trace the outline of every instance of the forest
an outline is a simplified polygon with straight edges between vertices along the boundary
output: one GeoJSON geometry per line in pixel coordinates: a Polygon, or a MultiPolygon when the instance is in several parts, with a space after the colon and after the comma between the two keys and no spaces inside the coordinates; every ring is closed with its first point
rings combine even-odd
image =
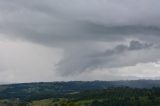
{"type": "Polygon", "coordinates": [[[117,82],[108,82],[95,81],[91,82],[60,82],[38,83],[32,83],[1,85],[0,88],[0,106],[160,106],[160,87],[152,85],[150,85],[149,81],[135,81],[129,82],[132,84],[136,84],[137,87],[130,86],[129,87],[127,83],[122,83],[118,85],[117,86],[117,82]],[[141,82],[143,82],[144,87],[140,86],[138,86],[139,82],[141,85],[141,82]]]}

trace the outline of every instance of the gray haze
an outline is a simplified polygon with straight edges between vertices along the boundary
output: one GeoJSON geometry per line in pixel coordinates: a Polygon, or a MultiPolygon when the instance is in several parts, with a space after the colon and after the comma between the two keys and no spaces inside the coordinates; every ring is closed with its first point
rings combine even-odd
{"type": "Polygon", "coordinates": [[[160,1],[156,0],[120,0],[56,0],[0,0],[0,78],[1,82],[21,82],[44,81],[67,80],[112,80],[131,79],[148,78],[159,79],[160,75],[160,41],[160,11],[160,1]]]}

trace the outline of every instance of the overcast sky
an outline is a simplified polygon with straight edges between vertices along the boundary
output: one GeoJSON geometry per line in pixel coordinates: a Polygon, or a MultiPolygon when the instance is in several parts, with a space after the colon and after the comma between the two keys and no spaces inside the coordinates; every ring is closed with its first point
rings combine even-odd
{"type": "Polygon", "coordinates": [[[0,0],[0,83],[30,82],[45,81],[54,81],[85,80],[120,80],[143,79],[160,79],[160,6],[160,1],[156,0],[0,0]]]}

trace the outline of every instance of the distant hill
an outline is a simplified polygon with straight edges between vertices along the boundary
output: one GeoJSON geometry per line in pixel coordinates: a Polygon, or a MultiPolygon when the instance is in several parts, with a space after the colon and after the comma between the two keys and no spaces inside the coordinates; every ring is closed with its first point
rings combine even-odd
{"type": "Polygon", "coordinates": [[[140,88],[145,88],[149,89],[153,87],[160,87],[160,80],[133,80],[131,81],[79,81],[61,82],[49,82],[31,83],[12,84],[2,85],[0,85],[0,99],[13,99],[18,98],[24,100],[37,99],[41,99],[55,97],[63,97],[67,96],[67,94],[75,92],[79,92],[87,90],[105,89],[110,88],[117,87],[121,87],[140,88]]]}

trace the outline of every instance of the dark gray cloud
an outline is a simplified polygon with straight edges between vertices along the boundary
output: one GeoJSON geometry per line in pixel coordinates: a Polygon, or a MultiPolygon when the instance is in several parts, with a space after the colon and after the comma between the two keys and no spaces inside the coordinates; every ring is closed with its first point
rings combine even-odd
{"type": "Polygon", "coordinates": [[[138,41],[133,40],[129,42],[129,45],[125,45],[123,44],[117,45],[114,49],[110,50],[107,50],[104,54],[104,55],[109,56],[116,54],[118,54],[129,51],[133,51],[147,49],[151,48],[153,45],[153,44],[146,43],[142,43],[138,41]]]}
{"type": "Polygon", "coordinates": [[[156,0],[141,0],[137,1],[133,0],[124,0],[120,1],[114,0],[93,0],[89,1],[83,0],[68,0],[70,1],[62,0],[34,0],[30,1],[22,0],[0,0],[0,36],[4,37],[11,40],[19,40],[26,41],[56,48],[60,48],[64,50],[64,55],[61,61],[57,65],[57,71],[65,75],[69,73],[82,72],[88,70],[92,70],[100,67],[104,68],[117,67],[121,67],[133,65],[143,62],[146,63],[146,62],[157,61],[159,58],[159,48],[153,47],[160,45],[159,41],[160,39],[160,15],[159,8],[160,2],[156,0]]]}
{"type": "Polygon", "coordinates": [[[160,16],[158,9],[157,10],[159,2],[155,1],[150,2],[149,0],[142,0],[138,2],[135,2],[132,0],[130,2],[123,0],[121,3],[114,0],[113,1],[109,0],[105,0],[99,1],[95,0],[91,1],[77,1],[79,0],[66,2],[65,0],[59,1],[56,0],[52,1],[51,0],[41,1],[33,0],[32,2],[28,2],[24,0],[21,1],[17,0],[12,1],[6,0],[1,0],[1,14],[2,16],[0,25],[1,33],[5,33],[11,37],[17,37],[22,39],[26,39],[34,42],[43,43],[59,46],[59,45],[66,46],[66,43],[70,43],[80,41],[84,42],[93,41],[100,41],[104,40],[105,41],[126,39],[128,37],[133,37],[144,38],[146,39],[151,37],[149,36],[155,36],[160,34],[159,26],[160,26],[159,20],[160,16]]]}
{"type": "Polygon", "coordinates": [[[146,49],[152,46],[152,44],[144,43],[144,44],[137,41],[131,41],[129,47],[128,48],[129,50],[133,50],[146,49]]]}
{"type": "Polygon", "coordinates": [[[97,68],[111,68],[129,66],[135,65],[138,63],[145,62],[156,61],[157,56],[158,55],[155,55],[156,57],[152,57],[152,54],[142,54],[145,53],[145,52],[155,48],[153,44],[149,43],[144,43],[137,41],[133,40],[128,43],[130,44],[120,44],[111,49],[108,49],[104,51],[98,51],[94,50],[89,47],[82,47],[74,49],[75,51],[70,50],[68,54],[58,65],[58,70],[60,70],[64,75],[71,74],[79,72],[89,71],[93,70],[97,68]],[[133,55],[138,53],[139,55],[140,56],[139,58],[138,55],[133,55]],[[136,57],[135,59],[133,59],[135,56],[137,56],[136,57]],[[130,58],[130,54],[131,56],[132,58],[130,58]],[[144,58],[145,56],[145,60],[144,58]],[[84,50],[86,51],[83,51],[84,50]],[[133,53],[135,54],[132,54],[133,53]],[[62,67],[59,67],[60,66],[62,67]]]}

